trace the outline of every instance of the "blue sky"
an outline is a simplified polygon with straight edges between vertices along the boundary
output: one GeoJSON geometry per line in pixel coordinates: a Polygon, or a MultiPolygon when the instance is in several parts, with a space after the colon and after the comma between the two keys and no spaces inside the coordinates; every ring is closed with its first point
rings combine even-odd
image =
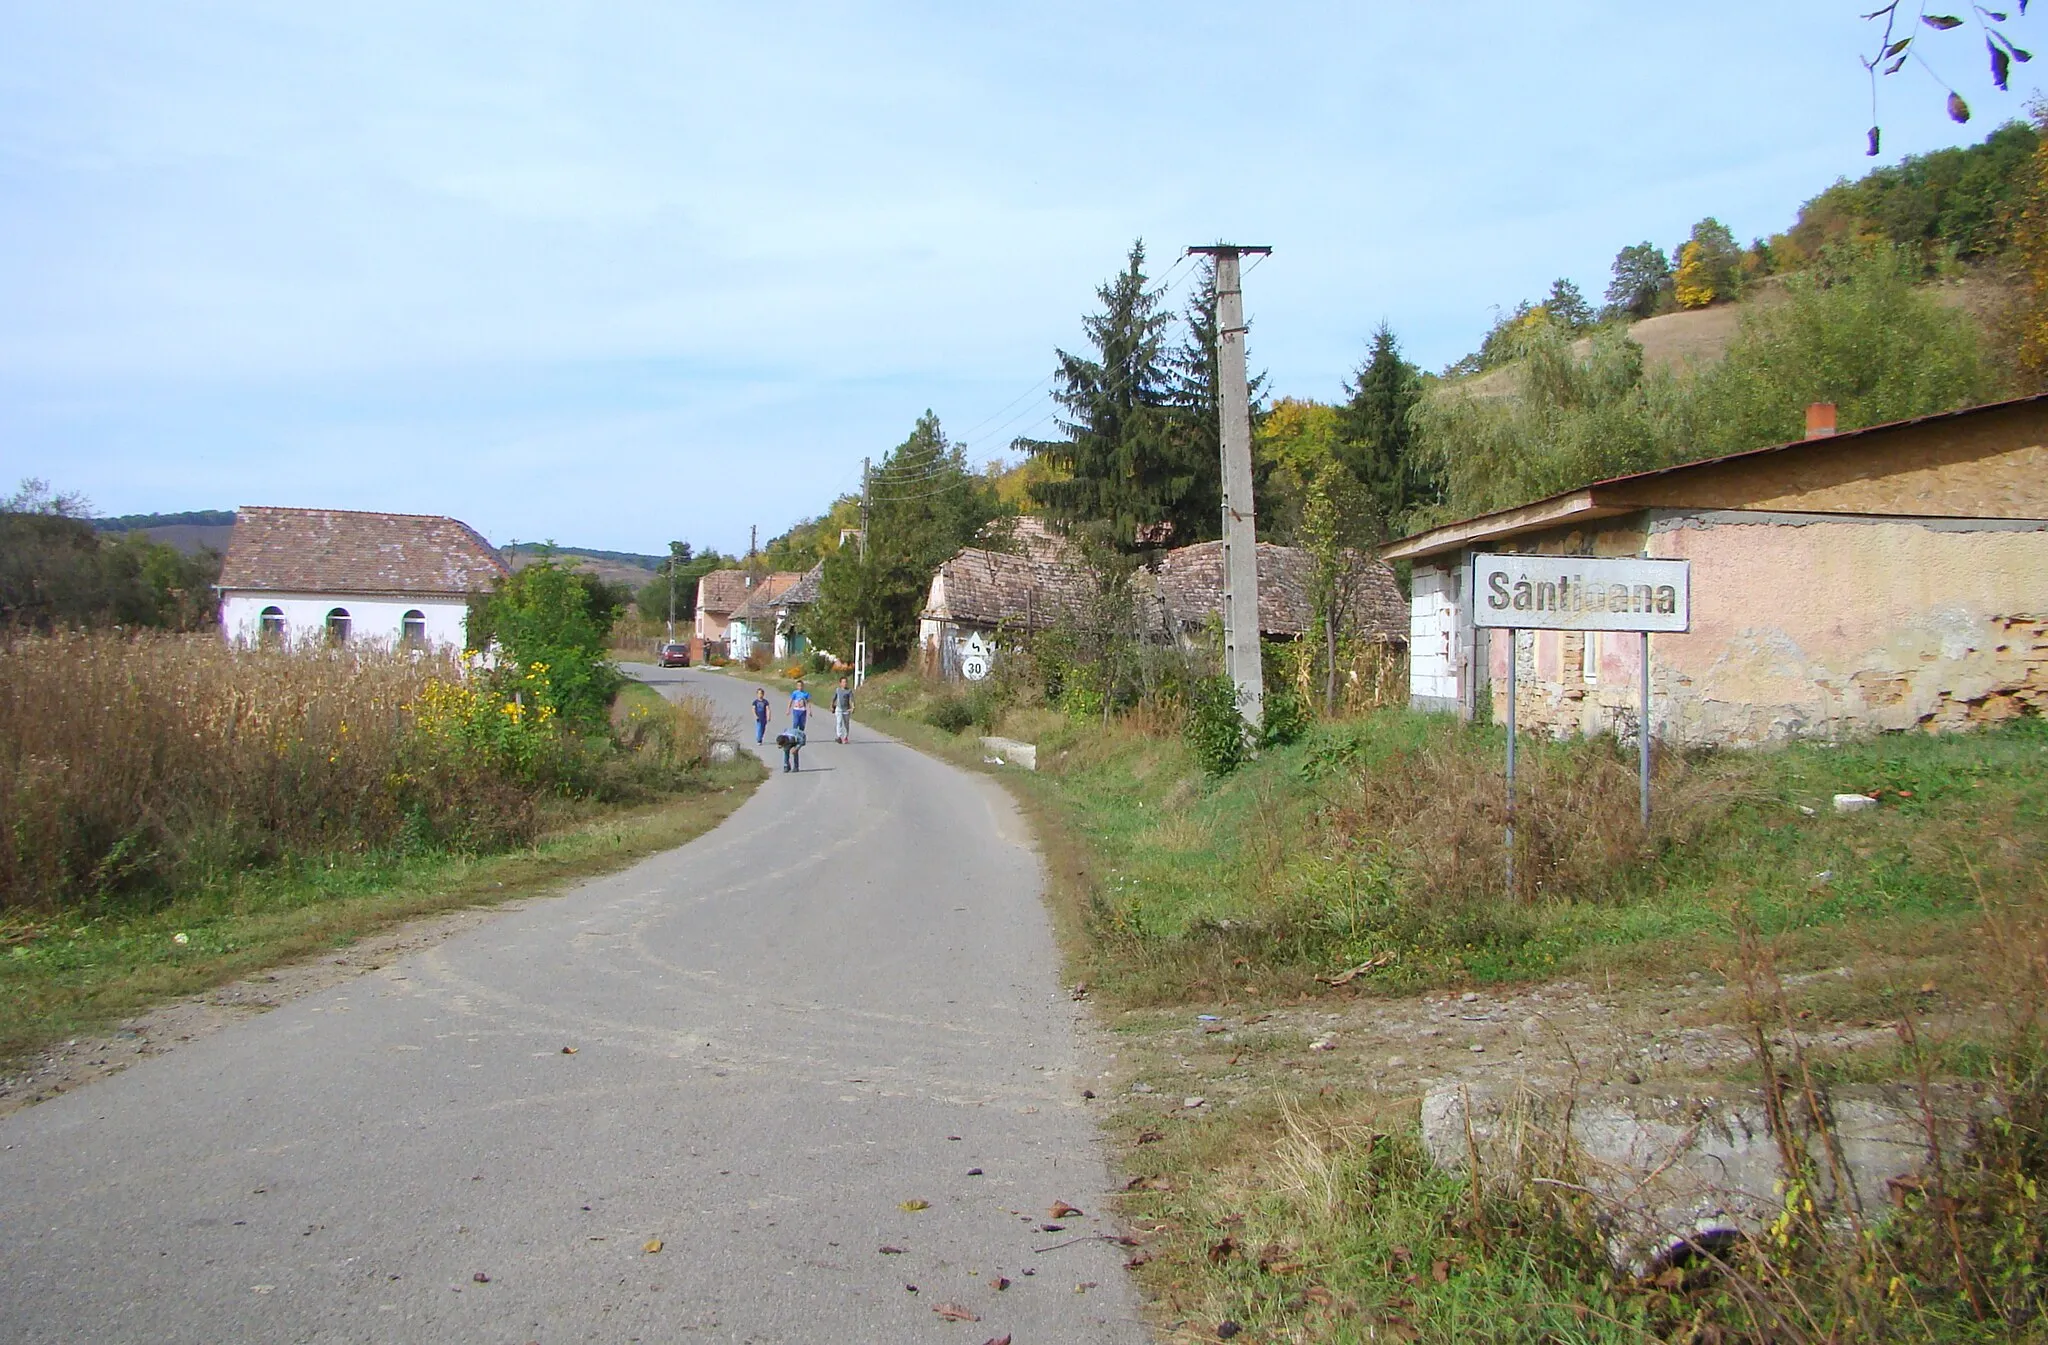
{"type": "MultiPolygon", "coordinates": [[[[1875,39],[1853,0],[1671,5],[1027,4],[350,3],[346,5],[0,0],[0,489],[38,475],[112,513],[285,504],[453,513],[492,537],[652,551],[679,537],[730,551],[820,510],[931,407],[979,460],[1045,424],[1041,382],[1133,238],[1145,238],[1162,275],[1187,244],[1224,238],[1276,247],[1247,279],[1253,358],[1276,394],[1335,399],[1383,317],[1416,361],[1435,368],[1471,349],[1500,306],[1539,296],[1562,274],[1597,300],[1616,249],[1646,238],[1668,248],[1711,213],[1744,238],[1785,228],[1799,203],[1838,176],[1861,174],[1870,107],[1859,56],[1875,39]]],[[[2024,102],[1990,89],[1976,40],[1960,30],[1928,51],[1978,112],[1968,128],[1945,120],[1939,87],[1910,70],[1882,90],[1886,157],[1977,139],[2024,102]]]]}

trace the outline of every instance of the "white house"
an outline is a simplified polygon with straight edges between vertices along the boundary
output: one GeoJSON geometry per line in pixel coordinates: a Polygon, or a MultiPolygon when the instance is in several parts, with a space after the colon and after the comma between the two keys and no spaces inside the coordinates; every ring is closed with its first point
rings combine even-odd
{"type": "Polygon", "coordinates": [[[487,591],[511,572],[493,548],[477,532],[453,518],[321,509],[243,507],[239,510],[219,582],[223,636],[231,642],[295,644],[369,642],[392,646],[464,648],[469,597],[487,591]]]}

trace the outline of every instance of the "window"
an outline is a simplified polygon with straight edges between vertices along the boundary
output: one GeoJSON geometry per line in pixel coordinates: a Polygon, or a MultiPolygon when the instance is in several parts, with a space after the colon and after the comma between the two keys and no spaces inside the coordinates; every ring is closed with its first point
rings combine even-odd
{"type": "Polygon", "coordinates": [[[274,605],[264,608],[259,616],[258,638],[260,644],[270,648],[284,644],[287,631],[285,614],[281,608],[274,605]]]}
{"type": "Polygon", "coordinates": [[[401,646],[414,649],[425,648],[427,641],[425,613],[417,609],[406,611],[402,619],[401,646]]]}
{"type": "Polygon", "coordinates": [[[342,645],[347,643],[350,634],[351,620],[349,612],[344,608],[336,607],[327,614],[325,625],[327,642],[333,645],[342,645]]]}

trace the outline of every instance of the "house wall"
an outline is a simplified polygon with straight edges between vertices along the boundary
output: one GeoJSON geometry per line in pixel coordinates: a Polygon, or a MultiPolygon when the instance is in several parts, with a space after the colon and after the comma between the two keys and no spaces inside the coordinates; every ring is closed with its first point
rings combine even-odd
{"type": "Polygon", "coordinates": [[[1418,566],[1412,573],[1409,638],[1409,667],[1411,704],[1418,709],[1434,711],[1456,710],[1461,700],[1456,651],[1459,611],[1457,571],[1449,567],[1418,566]]]}
{"type": "Polygon", "coordinates": [[[2044,419],[2040,405],[2032,404],[1987,410],[1968,417],[1842,438],[1838,443],[1805,441],[1790,449],[1630,482],[1602,492],[1631,504],[1689,509],[1765,510],[1963,518],[2048,519],[2048,447],[2043,447],[2044,419]]]}
{"type": "Polygon", "coordinates": [[[378,643],[395,646],[403,634],[403,618],[408,611],[418,610],[426,617],[426,637],[429,647],[465,648],[466,601],[441,595],[433,597],[349,594],[292,594],[240,591],[224,593],[220,619],[224,638],[233,643],[256,643],[259,638],[261,612],[273,605],[283,610],[288,644],[313,644],[325,641],[328,614],[338,607],[349,612],[351,623],[350,643],[378,643]]]}
{"type": "Polygon", "coordinates": [[[700,641],[722,641],[730,638],[729,614],[708,612],[700,607],[696,614],[694,625],[694,635],[700,641]]]}
{"type": "MultiPolygon", "coordinates": [[[[1692,630],[1650,637],[1653,732],[1689,744],[1748,745],[1787,739],[1918,728],[1939,731],[1993,722],[2031,710],[2048,714],[2048,524],[2037,520],[1879,518],[1758,511],[1670,511],[1639,514],[1532,542],[1515,550],[1586,554],[1637,554],[1692,561],[1692,630]]],[[[1640,637],[1633,633],[1521,632],[1517,639],[1518,717],[1527,728],[1559,734],[1610,731],[1633,723],[1641,684],[1640,637]]],[[[1496,721],[1505,721],[1506,638],[1492,641],[1493,708],[1496,721]]]]}

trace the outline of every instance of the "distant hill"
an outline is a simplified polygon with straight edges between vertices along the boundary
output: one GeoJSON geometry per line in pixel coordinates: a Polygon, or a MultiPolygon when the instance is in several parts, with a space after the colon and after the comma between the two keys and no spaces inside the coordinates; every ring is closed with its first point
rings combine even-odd
{"type": "Polygon", "coordinates": [[[609,582],[622,583],[636,589],[645,584],[666,558],[644,554],[563,546],[545,547],[540,545],[515,543],[500,549],[508,564],[516,570],[531,564],[547,551],[559,563],[594,575],[609,582]]]}
{"type": "Polygon", "coordinates": [[[201,510],[174,513],[132,514],[93,520],[95,527],[101,531],[114,532],[137,530],[148,531],[171,526],[232,526],[236,517],[235,510],[201,510]]]}

